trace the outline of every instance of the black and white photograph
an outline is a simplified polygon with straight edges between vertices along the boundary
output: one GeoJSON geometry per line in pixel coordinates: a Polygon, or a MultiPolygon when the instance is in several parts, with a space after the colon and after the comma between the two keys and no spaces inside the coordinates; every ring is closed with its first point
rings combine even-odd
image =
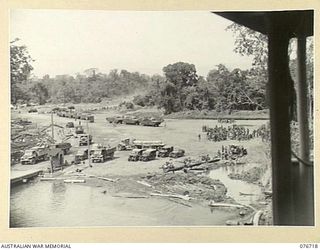
{"type": "Polygon", "coordinates": [[[198,11],[185,10],[127,11],[63,9],[30,9],[18,8],[10,10],[9,24],[10,72],[10,153],[9,228],[79,228],[102,227],[244,227],[315,226],[314,162],[314,9],[266,11],[216,11],[211,9],[198,11]]]}

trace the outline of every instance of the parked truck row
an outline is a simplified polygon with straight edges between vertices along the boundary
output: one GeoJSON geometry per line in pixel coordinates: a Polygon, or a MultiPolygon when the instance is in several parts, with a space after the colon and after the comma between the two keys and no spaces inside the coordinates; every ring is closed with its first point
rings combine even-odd
{"type": "Polygon", "coordinates": [[[149,126],[158,127],[163,121],[164,120],[153,117],[142,117],[140,118],[136,116],[114,116],[112,117],[107,117],[106,119],[109,123],[118,124],[136,125],[149,126]]]}
{"type": "Polygon", "coordinates": [[[129,155],[128,160],[129,161],[148,161],[156,159],[157,156],[161,158],[167,157],[174,158],[178,158],[184,156],[185,152],[184,150],[179,148],[175,148],[172,146],[166,145],[161,142],[162,141],[145,141],[133,140],[131,145],[129,145],[132,149],[129,155]]]}
{"type": "Polygon", "coordinates": [[[94,121],[94,116],[91,114],[82,112],[78,112],[73,109],[62,108],[58,108],[60,109],[53,111],[58,115],[56,116],[63,117],[77,119],[83,120],[87,120],[91,123],[95,122],[94,121]]]}
{"type": "Polygon", "coordinates": [[[56,143],[56,144],[41,146],[36,146],[31,148],[24,151],[24,153],[20,159],[20,161],[22,165],[29,164],[36,164],[37,162],[49,160],[49,157],[50,153],[56,149],[59,149],[64,155],[69,153],[68,152],[70,151],[71,145],[70,143],[56,143]]]}

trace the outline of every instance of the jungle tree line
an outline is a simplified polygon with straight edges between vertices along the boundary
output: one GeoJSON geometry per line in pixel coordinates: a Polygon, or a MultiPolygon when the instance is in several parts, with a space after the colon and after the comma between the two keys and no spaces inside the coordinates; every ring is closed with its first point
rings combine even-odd
{"type": "Polygon", "coordinates": [[[150,76],[136,72],[130,72],[126,70],[111,70],[108,74],[96,73],[96,69],[87,70],[82,74],[78,74],[74,77],[69,75],[59,75],[51,78],[48,74],[39,79],[30,77],[32,70],[32,59],[25,46],[17,46],[14,41],[11,45],[11,78],[12,96],[11,100],[13,104],[20,102],[24,103],[29,102],[33,102],[41,104],[50,103],[92,103],[99,102],[106,98],[129,95],[138,92],[143,92],[143,95],[137,95],[134,99],[135,104],[143,106],[156,106],[164,109],[168,113],[184,110],[191,110],[216,109],[220,111],[240,109],[259,109],[265,107],[264,100],[263,88],[258,87],[259,80],[254,77],[250,71],[245,71],[238,69],[230,71],[223,65],[218,65],[216,69],[210,71],[206,78],[198,75],[195,66],[192,64],[181,62],[167,65],[163,68],[164,76],[156,75],[150,76]],[[24,59],[17,62],[17,59],[24,59]]]}
{"type": "MultiPolygon", "coordinates": [[[[167,65],[163,69],[163,75],[156,75],[150,76],[136,72],[129,72],[125,70],[112,70],[108,74],[98,73],[96,68],[89,69],[74,77],[69,75],[62,75],[52,78],[47,75],[40,79],[30,77],[33,61],[25,46],[16,45],[17,39],[12,42],[10,47],[11,59],[11,99],[12,103],[33,101],[42,104],[49,102],[54,103],[80,103],[99,102],[106,98],[129,95],[140,92],[133,100],[136,105],[145,106],[156,106],[164,109],[166,113],[188,110],[212,110],[232,112],[234,110],[250,110],[263,109],[267,107],[266,97],[267,73],[267,37],[257,32],[236,24],[233,24],[226,28],[236,36],[234,51],[242,55],[252,56],[253,60],[251,69],[246,70],[236,69],[229,69],[223,64],[216,65],[206,77],[198,76],[195,65],[184,62],[179,62],[167,65]]],[[[312,94],[313,86],[313,43],[311,42],[308,47],[307,73],[311,101],[313,98],[312,94]]],[[[295,79],[295,59],[291,63],[292,78],[295,79]]]]}
{"type": "Polygon", "coordinates": [[[230,112],[234,110],[253,110],[266,108],[265,97],[265,85],[261,84],[260,78],[256,76],[252,70],[245,70],[237,69],[229,70],[225,65],[221,64],[217,65],[216,69],[211,70],[208,74],[206,78],[197,75],[196,67],[192,64],[181,62],[167,65],[163,68],[164,76],[153,76],[149,92],[147,95],[139,95],[134,98],[134,103],[143,106],[150,106],[155,105],[164,109],[166,114],[186,110],[209,110],[226,111],[230,112]]]}

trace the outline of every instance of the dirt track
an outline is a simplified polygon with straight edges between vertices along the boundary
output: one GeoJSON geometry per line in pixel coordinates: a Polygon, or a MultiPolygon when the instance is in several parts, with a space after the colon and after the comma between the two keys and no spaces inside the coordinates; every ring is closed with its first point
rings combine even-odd
{"type": "MultiPolygon", "coordinates": [[[[147,127],[131,125],[117,125],[109,124],[105,119],[109,114],[96,114],[94,123],[89,123],[89,130],[93,137],[93,141],[97,143],[108,144],[112,146],[116,146],[120,140],[127,137],[131,138],[135,138],[139,140],[161,140],[166,144],[180,147],[186,150],[186,157],[198,157],[207,153],[213,157],[222,145],[227,145],[231,143],[240,144],[248,148],[249,155],[246,159],[247,162],[265,162],[265,158],[264,145],[257,139],[242,142],[232,141],[217,142],[207,141],[204,134],[201,131],[201,126],[205,124],[211,125],[215,125],[217,121],[187,120],[168,120],[159,127],[147,127]],[[201,134],[201,141],[198,140],[198,134],[201,134]]],[[[161,172],[160,168],[167,160],[167,158],[157,158],[156,160],[148,162],[127,162],[129,151],[117,151],[113,160],[102,163],[93,164],[94,168],[91,170],[93,174],[110,175],[122,175],[145,174],[152,172],[161,172]]],[[[29,119],[40,127],[45,126],[50,124],[50,114],[23,113],[19,114],[13,113],[12,118],[17,116],[29,119]]],[[[79,123],[73,119],[65,118],[54,116],[54,123],[64,127],[67,122],[71,121],[79,123]]],[[[247,125],[251,129],[256,128],[265,121],[240,121],[236,123],[247,125]]],[[[77,151],[77,139],[71,139],[70,143],[74,146],[72,152],[77,151]]],[[[87,125],[82,122],[85,129],[87,125]]],[[[66,160],[71,160],[69,156],[66,160]]]]}

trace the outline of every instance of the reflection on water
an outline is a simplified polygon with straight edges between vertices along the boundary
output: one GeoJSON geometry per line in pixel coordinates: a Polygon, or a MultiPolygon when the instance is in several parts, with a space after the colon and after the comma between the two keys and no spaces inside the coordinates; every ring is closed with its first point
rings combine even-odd
{"type": "Polygon", "coordinates": [[[10,227],[67,227],[78,226],[82,227],[91,226],[162,226],[185,225],[224,225],[226,220],[233,219],[235,215],[233,211],[218,209],[210,211],[209,207],[204,207],[193,203],[191,208],[173,202],[168,200],[159,198],[139,199],[114,198],[110,196],[103,194],[101,188],[91,187],[74,184],[67,184],[56,182],[35,182],[37,183],[18,186],[13,188],[11,194],[10,221],[10,227]]]}
{"type": "Polygon", "coordinates": [[[240,173],[245,170],[247,170],[255,166],[255,164],[240,164],[242,165],[224,166],[217,169],[213,170],[209,173],[209,176],[214,179],[219,179],[226,186],[228,190],[227,195],[233,198],[238,202],[242,204],[249,205],[254,202],[261,193],[261,188],[254,184],[247,183],[243,181],[230,179],[227,174],[234,173],[240,173]],[[251,194],[253,195],[240,195],[240,193],[251,194]]]}
{"type": "Polygon", "coordinates": [[[51,188],[51,192],[47,194],[50,196],[51,203],[52,201],[51,206],[52,210],[56,211],[57,210],[61,210],[61,212],[64,208],[65,200],[66,186],[64,182],[53,182],[51,188]]]}
{"type": "MultiPolygon", "coordinates": [[[[224,225],[226,220],[234,219],[235,215],[232,211],[221,209],[212,209],[194,204],[190,207],[186,207],[168,200],[159,198],[137,199],[116,198],[103,194],[101,188],[87,186],[74,184],[66,184],[62,182],[36,182],[14,187],[11,192],[10,227],[42,227],[103,226],[143,226],[202,225],[224,225]]],[[[237,180],[233,180],[228,177],[229,172],[238,172],[253,166],[228,166],[217,169],[210,172],[209,176],[215,179],[220,179],[228,188],[228,195],[232,197],[241,204],[251,204],[258,196],[240,196],[239,192],[255,194],[259,194],[262,192],[258,186],[237,180]]]]}

